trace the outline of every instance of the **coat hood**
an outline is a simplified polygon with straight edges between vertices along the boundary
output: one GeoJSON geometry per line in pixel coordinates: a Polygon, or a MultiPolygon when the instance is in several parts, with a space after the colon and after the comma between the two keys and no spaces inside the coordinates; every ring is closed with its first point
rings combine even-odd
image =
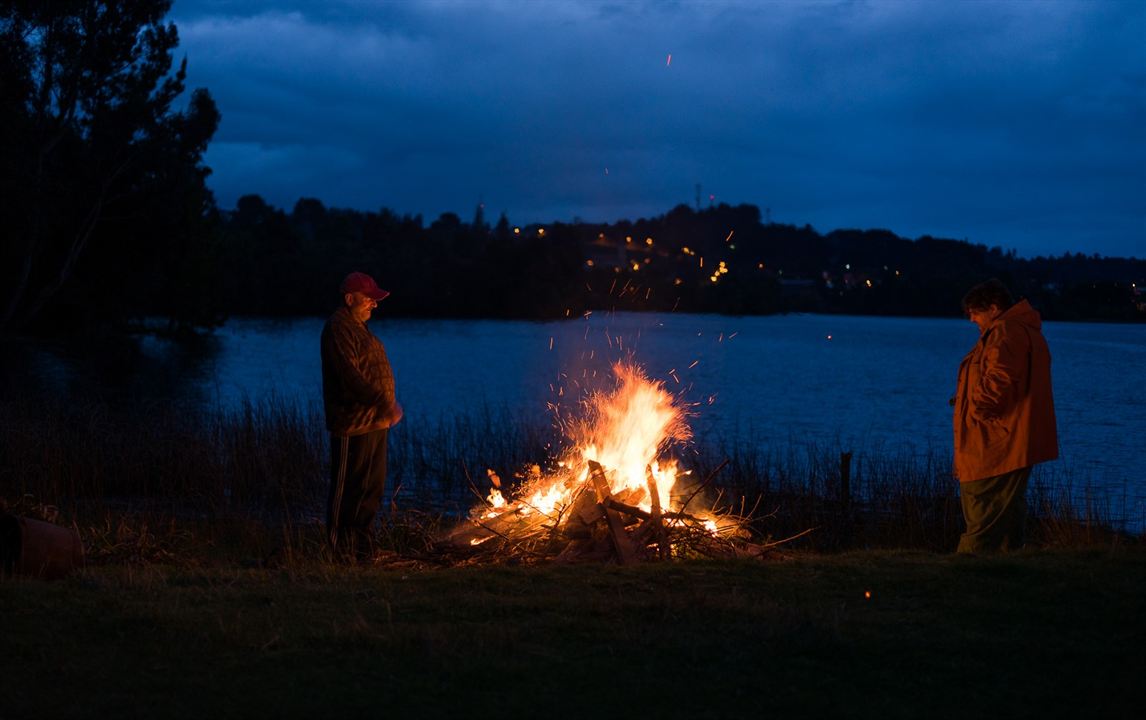
{"type": "Polygon", "coordinates": [[[1031,305],[1028,300],[1024,299],[1016,303],[1010,308],[1001,314],[992,325],[1008,321],[1018,322],[1035,330],[1041,330],[1041,315],[1031,305]]]}

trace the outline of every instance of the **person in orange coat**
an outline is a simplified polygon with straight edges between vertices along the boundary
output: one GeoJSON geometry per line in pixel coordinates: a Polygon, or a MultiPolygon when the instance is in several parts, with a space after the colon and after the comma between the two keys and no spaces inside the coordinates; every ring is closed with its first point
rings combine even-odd
{"type": "Polygon", "coordinates": [[[1015,304],[1008,289],[996,278],[969,289],[962,302],[964,312],[980,329],[980,339],[961,362],[954,405],[954,472],[960,483],[960,494],[966,529],[959,541],[957,553],[981,553],[1014,550],[1022,547],[1027,509],[1025,494],[1033,465],[1058,458],[1058,446],[1051,377],[1051,355],[1041,331],[1041,317],[1026,299],[1015,304]]]}

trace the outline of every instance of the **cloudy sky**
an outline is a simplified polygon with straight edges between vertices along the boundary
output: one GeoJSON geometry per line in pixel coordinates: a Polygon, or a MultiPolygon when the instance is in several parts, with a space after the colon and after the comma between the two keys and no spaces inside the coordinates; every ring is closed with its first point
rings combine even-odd
{"type": "Polygon", "coordinates": [[[303,195],[333,206],[423,214],[428,222],[447,210],[469,219],[480,200],[492,220],[503,210],[513,223],[632,219],[664,213],[679,203],[695,204],[697,183],[704,202],[755,203],[779,223],[810,224],[822,232],[844,227],[886,228],[909,238],[929,234],[1016,249],[1023,256],[1076,252],[1146,256],[1146,2],[980,0],[709,2],[549,0],[424,1],[320,0],[175,0],[172,12],[189,65],[189,86],[209,88],[224,117],[207,156],[218,201],[225,209],[250,192],[288,210],[303,195]]]}

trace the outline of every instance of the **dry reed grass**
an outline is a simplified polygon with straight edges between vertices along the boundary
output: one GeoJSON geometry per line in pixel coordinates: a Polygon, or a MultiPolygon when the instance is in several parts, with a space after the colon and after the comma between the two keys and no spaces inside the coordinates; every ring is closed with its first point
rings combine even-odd
{"type": "MultiPolygon", "coordinates": [[[[319,408],[273,398],[220,412],[157,402],[127,409],[96,401],[67,403],[17,397],[0,403],[0,498],[59,508],[63,522],[77,526],[94,561],[123,563],[223,558],[264,565],[322,557],[320,521],[325,503],[328,444],[319,408]]],[[[810,530],[798,547],[821,551],[867,548],[914,548],[949,552],[962,529],[959,501],[946,458],[933,451],[890,450],[879,447],[854,451],[845,474],[839,444],[791,443],[781,447],[720,444],[700,448],[687,458],[695,477],[705,477],[727,460],[701,500],[722,512],[756,508],[748,528],[757,542],[766,543],[810,530]]],[[[486,409],[479,413],[431,419],[409,419],[391,432],[389,490],[378,539],[387,557],[425,557],[439,535],[464,518],[476,501],[467,474],[493,467],[502,478],[553,455],[554,431],[515,419],[507,410],[486,409]]],[[[1117,499],[1091,497],[1051,473],[1036,472],[1030,493],[1030,540],[1039,545],[1068,547],[1136,540],[1120,530],[1117,499]]]]}

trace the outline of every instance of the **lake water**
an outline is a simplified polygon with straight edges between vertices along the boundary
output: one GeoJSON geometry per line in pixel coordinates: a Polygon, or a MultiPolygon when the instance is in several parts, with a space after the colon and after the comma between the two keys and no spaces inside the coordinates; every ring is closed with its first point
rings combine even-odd
{"type": "MultiPolygon", "coordinates": [[[[691,423],[699,444],[723,441],[780,447],[794,443],[838,444],[842,449],[951,454],[951,397],[959,361],[978,339],[977,327],[966,320],[804,315],[755,317],[673,314],[595,313],[585,317],[553,322],[423,320],[376,318],[369,325],[386,345],[407,417],[431,420],[501,406],[524,418],[546,421],[555,403],[569,410],[584,390],[608,382],[611,364],[624,358],[635,362],[694,407],[691,423]]],[[[1131,525],[1141,525],[1146,512],[1146,326],[1047,322],[1043,328],[1053,356],[1053,378],[1061,451],[1054,473],[1079,488],[1119,497],[1131,525]]],[[[136,377],[145,367],[176,388],[182,378],[206,401],[227,406],[272,395],[314,404],[320,401],[319,339],[323,318],[282,321],[233,319],[209,341],[209,351],[190,354],[163,340],[147,339],[127,364],[136,377]]]]}

